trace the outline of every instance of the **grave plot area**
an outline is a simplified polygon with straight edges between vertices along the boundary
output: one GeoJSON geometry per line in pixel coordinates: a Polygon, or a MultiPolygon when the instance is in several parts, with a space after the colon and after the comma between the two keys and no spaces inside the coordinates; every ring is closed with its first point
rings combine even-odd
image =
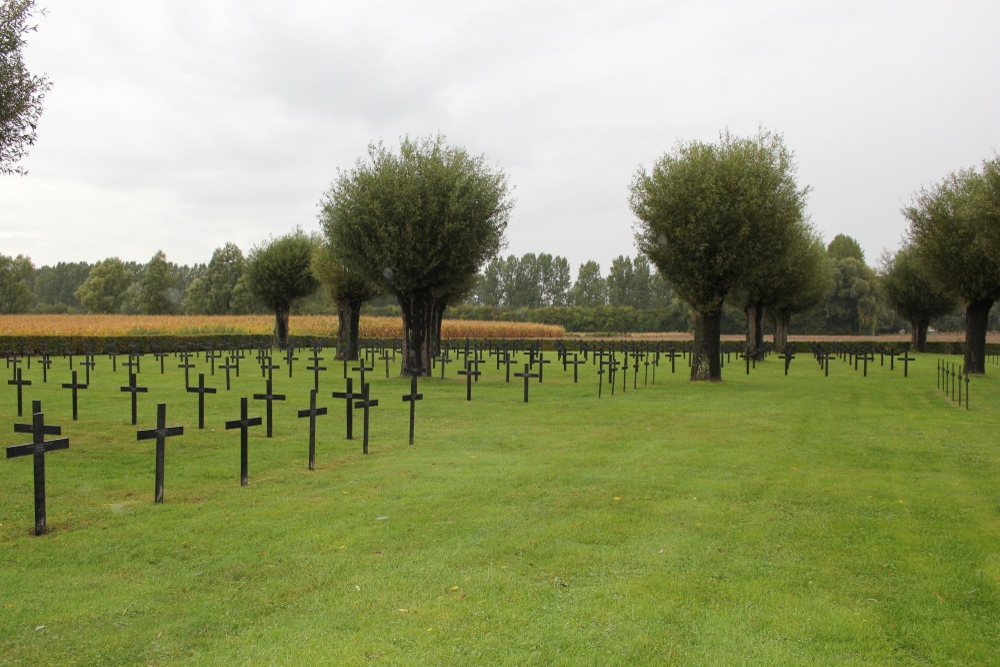
{"type": "MultiPolygon", "coordinates": [[[[179,360],[143,364],[135,382],[146,388],[133,427],[129,369],[98,363],[73,422],[67,359],[24,370],[24,401],[42,400],[47,423],[59,424],[73,447],[54,454],[47,475],[47,535],[34,536],[32,478],[24,458],[0,462],[0,655],[12,664],[398,663],[803,664],[989,663],[1000,650],[996,621],[1000,616],[1000,462],[997,370],[974,383],[971,409],[957,406],[935,386],[936,358],[919,354],[907,369],[869,361],[867,376],[835,357],[830,374],[804,356],[788,374],[775,355],[714,385],[687,382],[682,356],[673,375],[663,357],[655,385],[633,384],[597,399],[598,367],[592,357],[575,369],[552,362],[524,404],[522,387],[505,383],[505,368],[484,362],[472,402],[455,366],[420,381],[415,444],[409,446],[410,380],[369,371],[371,450],[345,438],[345,405],[330,394],[345,387],[339,363],[320,376],[317,403],[330,408],[315,424],[316,469],[307,467],[310,420],[298,416],[315,385],[314,373],[274,371],[272,392],[288,398],[273,405],[274,438],[258,427],[247,431],[254,467],[247,486],[236,484],[241,448],[226,424],[264,383],[252,365],[204,403],[204,429],[198,429],[199,402],[186,391],[179,360]],[[136,443],[136,430],[156,426],[158,403],[168,404],[168,426],[184,425],[185,435],[167,442],[168,490],[162,505],[151,498],[152,443],[136,443]]],[[[1,445],[19,444],[16,387],[3,384],[0,402],[1,445]]],[[[192,358],[191,379],[211,372],[205,356],[192,358]]],[[[260,416],[266,407],[257,401],[249,416],[260,416]]]]}

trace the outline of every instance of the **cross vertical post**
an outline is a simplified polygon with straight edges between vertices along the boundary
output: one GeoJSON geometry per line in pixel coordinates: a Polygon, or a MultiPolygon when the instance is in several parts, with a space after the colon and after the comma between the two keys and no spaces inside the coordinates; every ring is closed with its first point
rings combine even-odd
{"type": "Polygon", "coordinates": [[[32,424],[14,424],[14,432],[24,432],[33,434],[31,444],[10,446],[6,448],[6,457],[11,458],[28,455],[33,455],[35,528],[35,536],[44,535],[47,531],[46,518],[45,472],[44,459],[44,454],[49,451],[54,451],[69,448],[69,438],[45,441],[45,434],[56,435],[62,434],[59,426],[45,426],[40,401],[33,401],[33,407],[32,424]]]}
{"type": "Polygon", "coordinates": [[[164,472],[165,464],[165,438],[184,434],[183,426],[166,427],[166,403],[159,403],[157,407],[157,428],[137,431],[137,440],[156,439],[156,457],[155,480],[154,503],[163,503],[164,472]]]}

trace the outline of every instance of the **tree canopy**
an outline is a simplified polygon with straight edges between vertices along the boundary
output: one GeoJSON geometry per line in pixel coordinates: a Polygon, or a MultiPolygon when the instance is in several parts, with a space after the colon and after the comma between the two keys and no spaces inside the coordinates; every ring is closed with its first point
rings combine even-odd
{"type": "Polygon", "coordinates": [[[788,236],[802,222],[806,190],[797,187],[792,156],[779,135],[762,130],[755,137],[742,138],[723,132],[717,145],[694,141],[680,144],[657,161],[650,172],[640,169],[631,186],[630,205],[639,222],[635,236],[639,247],[676,291],[694,310],[696,318],[691,380],[721,380],[719,326],[724,298],[741,280],[748,280],[777,248],[784,248],[788,236]]]}
{"type": "Polygon", "coordinates": [[[429,373],[436,328],[449,300],[472,288],[478,269],[500,252],[512,203],[505,172],[488,166],[484,157],[472,157],[464,148],[449,146],[442,135],[418,140],[403,139],[397,154],[380,143],[369,145],[368,160],[359,160],[351,171],[342,171],[321,200],[320,221],[335,253],[346,267],[363,276],[399,300],[404,322],[404,373],[429,373]]]}
{"type": "Polygon", "coordinates": [[[120,312],[125,300],[127,291],[133,282],[133,278],[123,261],[116,257],[112,257],[98,262],[91,268],[86,279],[75,292],[76,299],[91,312],[112,314],[120,312]]]}
{"type": "Polygon", "coordinates": [[[34,267],[30,259],[23,255],[12,257],[0,254],[0,314],[24,313],[28,311],[33,301],[33,296],[30,283],[34,275],[34,267]]]}
{"type": "Polygon", "coordinates": [[[358,358],[358,343],[360,311],[363,304],[378,295],[378,287],[366,278],[351,270],[342,263],[329,245],[320,242],[314,250],[312,258],[312,269],[315,276],[326,288],[337,308],[339,323],[337,353],[337,358],[353,360],[358,358]]]}
{"type": "Polygon", "coordinates": [[[26,46],[26,35],[38,28],[30,23],[35,6],[34,0],[0,0],[0,174],[27,174],[26,170],[18,164],[37,139],[36,129],[43,109],[44,98],[51,86],[45,75],[32,75],[24,64],[22,49],[26,46]]]}
{"type": "Polygon", "coordinates": [[[885,294],[890,304],[911,326],[911,344],[915,352],[925,352],[927,331],[931,321],[952,311],[958,304],[954,296],[942,290],[930,279],[918,260],[915,250],[912,245],[906,245],[893,254],[886,254],[882,259],[880,277],[885,294]]]}
{"type": "Polygon", "coordinates": [[[317,241],[299,230],[254,247],[247,258],[246,275],[247,285],[252,293],[275,313],[275,338],[277,346],[284,348],[288,346],[290,312],[293,300],[309,295],[318,287],[319,283],[311,270],[312,253],[317,241]]]}
{"type": "Polygon", "coordinates": [[[187,290],[185,302],[185,311],[189,313],[219,315],[233,312],[233,292],[243,273],[246,263],[243,253],[236,244],[230,242],[214,251],[211,259],[204,273],[193,280],[187,290]]]}
{"type": "Polygon", "coordinates": [[[938,183],[915,194],[912,203],[902,211],[910,223],[909,237],[918,260],[929,276],[943,290],[956,296],[966,309],[965,368],[968,373],[985,373],[985,341],[989,312],[996,299],[1000,297],[1000,233],[996,230],[1000,222],[1000,190],[997,186],[997,159],[984,163],[982,171],[963,169],[950,174],[938,183]]]}

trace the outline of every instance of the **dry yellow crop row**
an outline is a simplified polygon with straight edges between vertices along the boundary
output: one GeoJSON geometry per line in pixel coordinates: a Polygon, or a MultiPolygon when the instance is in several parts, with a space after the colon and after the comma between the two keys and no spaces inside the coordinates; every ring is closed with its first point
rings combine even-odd
{"type": "MultiPolygon", "coordinates": [[[[196,334],[268,334],[273,330],[274,318],[267,315],[212,316],[77,315],[0,315],[0,335],[95,336],[151,335],[166,334],[185,335],[196,334]]],[[[445,320],[442,325],[442,337],[450,338],[561,338],[565,332],[563,327],[543,324],[512,322],[445,320]]],[[[334,336],[337,332],[338,322],[335,316],[292,315],[290,325],[292,335],[334,336]]],[[[360,336],[364,338],[398,338],[402,336],[402,319],[391,317],[362,317],[360,323],[360,336]]]]}

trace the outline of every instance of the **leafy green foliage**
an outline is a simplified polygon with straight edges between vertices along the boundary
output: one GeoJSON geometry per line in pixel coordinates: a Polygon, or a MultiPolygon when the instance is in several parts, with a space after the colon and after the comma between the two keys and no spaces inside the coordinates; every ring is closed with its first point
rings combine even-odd
{"type": "Polygon", "coordinates": [[[607,292],[607,283],[601,272],[600,265],[596,262],[591,260],[579,265],[576,281],[570,290],[569,297],[570,304],[574,306],[592,307],[606,305],[608,297],[607,292]]]}
{"type": "Polygon", "coordinates": [[[999,207],[994,196],[995,165],[990,165],[981,173],[971,169],[954,172],[938,183],[915,194],[911,204],[902,210],[910,223],[909,237],[918,260],[933,280],[943,289],[954,294],[965,304],[982,300],[996,300],[1000,295],[1000,239],[995,230],[999,207]]]}
{"type": "Polygon", "coordinates": [[[83,309],[83,305],[76,299],[75,292],[85,281],[91,269],[90,263],[85,262],[60,262],[53,266],[43,266],[36,269],[32,290],[36,301],[35,312],[61,313],[78,311],[83,309]]]}
{"type": "Polygon", "coordinates": [[[34,267],[29,258],[22,255],[15,257],[0,255],[0,314],[24,313],[30,309],[33,299],[30,283],[34,276],[34,267]]]}
{"type": "Polygon", "coordinates": [[[865,260],[864,252],[858,241],[849,235],[841,234],[837,234],[827,246],[827,254],[833,259],[838,260],[850,257],[864,264],[865,260]]]}
{"type": "Polygon", "coordinates": [[[462,148],[447,146],[443,135],[416,141],[404,138],[397,155],[380,143],[370,145],[367,163],[359,160],[354,169],[341,172],[321,202],[320,221],[339,257],[350,267],[403,300],[412,295],[445,291],[458,280],[473,274],[500,249],[512,203],[507,194],[507,175],[488,167],[483,157],[472,157],[462,148]]]}
{"type": "Polygon", "coordinates": [[[106,259],[99,262],[92,267],[86,279],[75,292],[75,297],[88,311],[96,313],[119,313],[125,301],[127,291],[133,282],[133,277],[123,261],[116,257],[106,259]]]}
{"type": "Polygon", "coordinates": [[[179,312],[180,293],[176,288],[176,280],[166,259],[165,253],[160,249],[143,268],[139,279],[138,312],[142,314],[174,314],[179,312]]]}
{"type": "Polygon", "coordinates": [[[774,261],[783,260],[791,236],[802,222],[806,189],[797,188],[793,158],[779,135],[761,130],[754,138],[738,138],[724,131],[718,144],[682,143],[658,160],[650,172],[640,169],[631,185],[630,206],[638,219],[636,243],[678,294],[696,313],[694,353],[691,375],[693,380],[721,380],[721,368],[718,360],[721,310],[725,297],[735,286],[756,284],[774,261]]]}
{"type": "Polygon", "coordinates": [[[230,242],[214,251],[211,259],[204,273],[192,281],[187,291],[184,304],[185,313],[193,314],[228,314],[233,312],[234,290],[243,274],[246,263],[242,252],[236,244],[230,242]]]}
{"type": "Polygon", "coordinates": [[[462,148],[448,146],[441,135],[416,141],[405,137],[397,154],[380,144],[370,144],[367,162],[360,159],[353,170],[340,172],[321,202],[320,222],[342,264],[397,298],[403,311],[406,350],[404,371],[413,368],[429,371],[431,351],[436,325],[447,303],[473,289],[478,270],[499,252],[513,203],[508,194],[507,177],[502,171],[490,168],[483,157],[472,157],[462,148]]]}
{"type": "Polygon", "coordinates": [[[915,195],[912,204],[902,210],[910,223],[909,237],[918,260],[932,280],[944,291],[955,295],[966,308],[965,368],[968,373],[985,373],[985,340],[990,310],[1000,294],[1000,234],[996,231],[1000,221],[1000,183],[995,162],[984,164],[982,172],[970,169],[954,172],[930,188],[924,188],[915,195]]]}
{"type": "Polygon", "coordinates": [[[779,135],[762,131],[754,138],[741,138],[723,132],[717,145],[698,142],[683,143],[657,161],[650,173],[640,170],[632,184],[630,204],[639,221],[636,236],[640,250],[647,255],[680,296],[698,312],[718,309],[729,290],[752,274],[777,247],[784,247],[787,238],[802,219],[806,191],[796,186],[792,157],[779,135]]]}
{"type": "Polygon", "coordinates": [[[306,235],[299,229],[292,233],[253,248],[250,253],[245,270],[246,283],[249,290],[258,300],[275,312],[275,337],[277,345],[283,348],[289,344],[289,318],[293,301],[310,294],[318,287],[319,283],[312,271],[312,252],[319,241],[306,235]]]}
{"type": "Polygon", "coordinates": [[[908,245],[903,247],[893,255],[886,256],[882,264],[880,277],[883,289],[890,304],[917,332],[922,329],[925,338],[927,327],[931,321],[950,312],[958,305],[954,296],[941,290],[929,278],[918,260],[914,248],[908,245]]]}
{"type": "Polygon", "coordinates": [[[0,0],[0,174],[27,174],[26,170],[17,164],[27,154],[28,148],[34,144],[37,138],[36,130],[43,108],[44,96],[52,86],[45,76],[32,75],[25,66],[22,53],[28,33],[36,30],[37,26],[28,24],[36,5],[34,0],[0,0]]]}
{"type": "Polygon", "coordinates": [[[568,261],[563,257],[543,253],[538,255],[529,253],[519,257],[513,255],[495,258],[488,263],[477,280],[474,297],[475,303],[493,307],[524,308],[537,308],[547,306],[566,306],[571,280],[568,261]]]}
{"type": "Polygon", "coordinates": [[[784,347],[785,341],[781,340],[786,335],[792,316],[808,311],[824,301],[834,289],[833,264],[828,260],[827,251],[817,233],[810,228],[803,228],[802,232],[795,237],[789,249],[784,271],[779,272],[775,277],[773,299],[767,306],[775,324],[775,344],[779,349],[784,347]]]}
{"type": "Polygon", "coordinates": [[[255,247],[250,252],[246,268],[247,285],[256,297],[271,309],[289,309],[295,299],[308,295],[318,287],[319,283],[312,271],[311,257],[316,241],[298,230],[292,233],[255,247]]]}

